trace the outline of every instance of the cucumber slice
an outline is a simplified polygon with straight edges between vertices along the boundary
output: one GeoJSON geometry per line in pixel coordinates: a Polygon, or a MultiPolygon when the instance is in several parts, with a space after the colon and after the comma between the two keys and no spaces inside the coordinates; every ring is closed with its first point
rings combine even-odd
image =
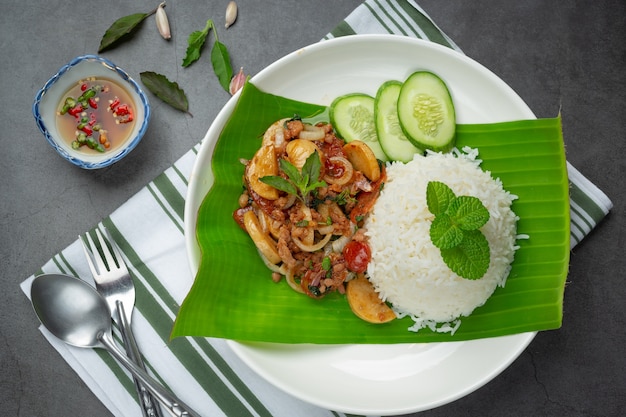
{"type": "Polygon", "coordinates": [[[447,152],[454,146],[456,127],[455,109],[450,93],[445,83],[435,74],[425,71],[418,71],[409,76],[402,86],[398,100],[398,115],[403,131],[412,143],[419,148],[447,152]]]}
{"type": "Polygon", "coordinates": [[[378,140],[374,120],[374,98],[365,94],[357,93],[340,96],[331,103],[329,115],[331,123],[340,137],[344,139],[348,143],[355,140],[359,140],[367,144],[378,160],[389,161],[386,155],[383,151],[378,140]]]}
{"type": "Polygon", "coordinates": [[[384,83],[380,86],[375,99],[375,107],[374,111],[376,131],[382,149],[389,159],[395,161],[407,162],[411,161],[416,153],[422,153],[422,150],[414,146],[405,135],[403,131],[398,118],[397,107],[398,99],[402,87],[402,83],[398,81],[392,80],[384,83]]]}

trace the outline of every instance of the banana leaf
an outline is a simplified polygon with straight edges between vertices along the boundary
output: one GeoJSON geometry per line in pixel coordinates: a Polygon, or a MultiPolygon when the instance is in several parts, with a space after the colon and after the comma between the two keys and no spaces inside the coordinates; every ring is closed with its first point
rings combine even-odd
{"type": "Polygon", "coordinates": [[[251,240],[232,218],[242,187],[243,166],[239,158],[251,158],[260,145],[263,132],[273,121],[296,114],[309,119],[327,119],[327,109],[322,106],[300,102],[262,92],[251,83],[247,83],[217,142],[212,160],[215,182],[199,209],[196,231],[202,253],[201,263],[193,285],[179,311],[171,336],[203,336],[245,341],[316,344],[438,342],[468,340],[559,328],[562,322],[562,303],[569,258],[569,209],[568,182],[560,118],[525,120],[491,124],[457,125],[457,147],[469,146],[478,148],[483,168],[502,180],[505,189],[518,196],[512,207],[519,217],[517,234],[526,234],[531,238],[518,241],[519,246],[505,287],[497,289],[485,304],[461,320],[461,325],[454,335],[423,329],[416,333],[407,330],[413,323],[408,317],[385,324],[368,324],[352,314],[344,295],[337,293],[315,300],[295,292],[283,281],[275,284],[251,240]]]}

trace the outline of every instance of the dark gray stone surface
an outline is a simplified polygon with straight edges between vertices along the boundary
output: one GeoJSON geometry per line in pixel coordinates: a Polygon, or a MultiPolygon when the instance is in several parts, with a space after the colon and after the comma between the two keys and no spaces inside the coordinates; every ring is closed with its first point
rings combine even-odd
{"type": "MultiPolygon", "coordinates": [[[[96,52],[103,32],[118,17],[156,7],[157,1],[72,2],[27,0],[0,4],[0,95],[1,99],[0,162],[0,400],[4,416],[106,416],[110,414],[41,336],[32,310],[18,284],[83,232],[92,227],[198,142],[228,98],[206,64],[183,69],[180,64],[185,52],[187,34],[202,27],[208,17],[222,23],[226,0],[172,2],[167,8],[174,36],[168,44],[157,35],[153,22],[148,22],[129,44],[104,54],[137,78],[140,71],[153,70],[175,78],[188,94],[193,118],[184,115],[153,99],[154,116],[146,136],[135,152],[113,167],[91,173],[71,166],[50,149],[35,126],[30,110],[35,92],[59,67],[77,55],[96,52]]],[[[610,196],[615,205],[611,214],[572,252],[562,329],[540,333],[522,355],[493,381],[462,399],[419,415],[428,416],[618,416],[626,410],[626,341],[625,228],[624,155],[625,151],[624,112],[626,105],[626,4],[621,0],[548,2],[536,0],[509,2],[490,0],[423,0],[419,3],[467,54],[490,69],[518,92],[538,117],[554,117],[561,109],[568,160],[610,196]]],[[[242,66],[252,75],[295,49],[317,41],[361,2],[356,0],[331,2],[317,1],[239,0],[240,16],[232,30],[220,30],[220,38],[230,49],[234,68],[242,66]]]]}

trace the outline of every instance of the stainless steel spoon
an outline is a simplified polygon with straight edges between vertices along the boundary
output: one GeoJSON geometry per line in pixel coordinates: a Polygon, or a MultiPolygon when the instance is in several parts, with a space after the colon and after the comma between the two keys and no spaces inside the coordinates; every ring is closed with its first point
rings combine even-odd
{"type": "Polygon", "coordinates": [[[111,331],[112,324],[108,305],[99,293],[84,281],[70,276],[59,274],[44,274],[35,278],[31,287],[31,301],[37,315],[44,326],[55,336],[65,342],[76,347],[93,348],[104,348],[123,365],[175,416],[201,417],[172,394],[143,370],[128,359],[125,355],[113,342],[111,331]]]}

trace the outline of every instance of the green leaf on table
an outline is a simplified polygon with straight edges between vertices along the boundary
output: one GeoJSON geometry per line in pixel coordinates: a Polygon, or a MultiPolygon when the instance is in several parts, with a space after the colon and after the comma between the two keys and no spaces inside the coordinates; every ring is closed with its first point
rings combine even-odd
{"type": "Polygon", "coordinates": [[[228,51],[224,44],[216,40],[211,51],[211,60],[214,71],[221,85],[225,91],[229,92],[230,82],[233,76],[233,72],[228,51]]]}
{"type": "Polygon", "coordinates": [[[149,13],[138,13],[123,17],[115,21],[106,31],[101,40],[98,52],[102,52],[113,47],[127,39],[144,20],[154,12],[149,13]]]}
{"type": "Polygon", "coordinates": [[[188,38],[188,45],[185,56],[182,63],[182,67],[187,67],[199,59],[201,54],[202,48],[210,31],[213,26],[213,22],[210,18],[203,29],[199,31],[195,31],[190,34],[188,38]]]}
{"type": "Polygon", "coordinates": [[[213,30],[215,36],[215,40],[211,52],[211,61],[214,72],[218,78],[220,84],[225,91],[229,92],[230,88],[230,83],[233,76],[233,72],[227,47],[219,41],[213,20],[212,19],[208,19],[206,25],[203,30],[192,32],[188,38],[188,45],[185,56],[182,63],[182,67],[187,67],[200,58],[202,50],[210,31],[213,30]]]}
{"type": "Polygon", "coordinates": [[[145,87],[156,96],[163,101],[178,110],[189,113],[188,110],[188,100],[183,90],[179,87],[177,83],[169,80],[163,75],[153,72],[140,72],[140,78],[145,87]]]}

